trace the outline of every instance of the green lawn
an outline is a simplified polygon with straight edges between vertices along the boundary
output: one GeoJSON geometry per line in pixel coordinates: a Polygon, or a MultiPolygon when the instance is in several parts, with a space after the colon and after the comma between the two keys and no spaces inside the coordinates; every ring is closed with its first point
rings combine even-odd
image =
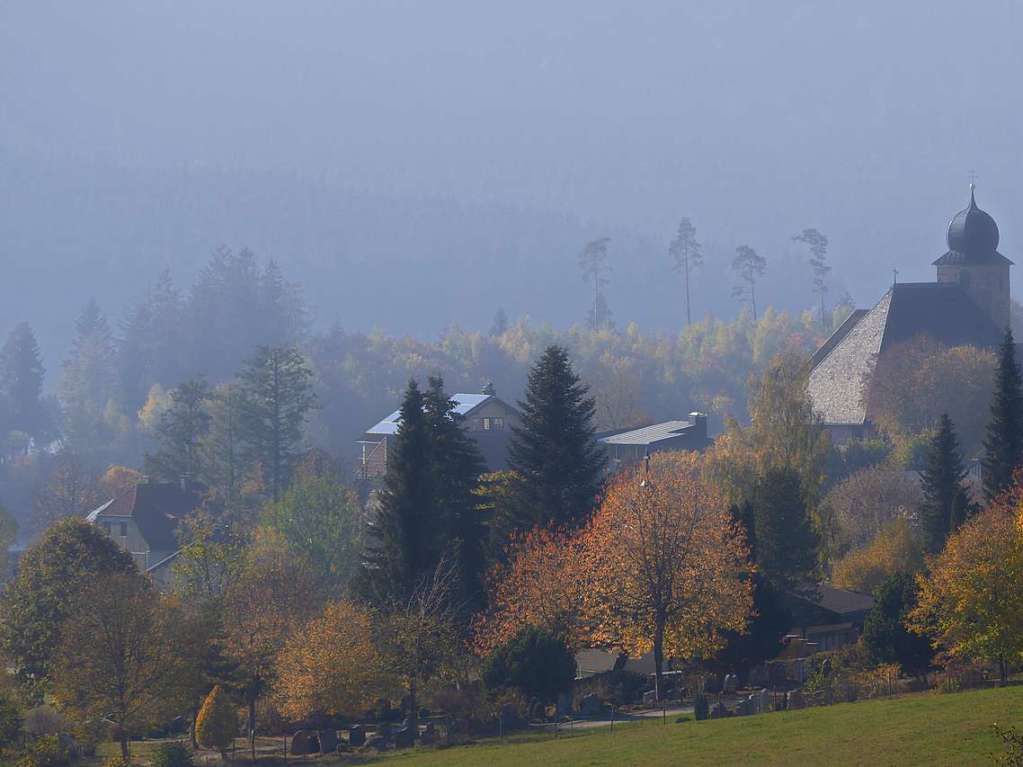
{"type": "Polygon", "coordinates": [[[503,744],[495,742],[437,750],[423,749],[391,755],[371,762],[385,767],[417,767],[474,765],[556,767],[560,765],[711,765],[754,764],[819,765],[946,765],[991,764],[1002,746],[991,728],[992,724],[1023,726],[1023,687],[948,694],[928,693],[898,698],[716,721],[661,724],[657,722],[616,726],[613,736],[606,728],[562,736],[523,736],[503,744]]]}

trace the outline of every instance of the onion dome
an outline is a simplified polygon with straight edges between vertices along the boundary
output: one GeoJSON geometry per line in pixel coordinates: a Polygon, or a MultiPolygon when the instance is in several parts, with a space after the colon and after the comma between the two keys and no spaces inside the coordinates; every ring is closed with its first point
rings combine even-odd
{"type": "Polygon", "coordinates": [[[970,184],[971,198],[968,207],[956,214],[949,223],[946,236],[949,252],[936,261],[934,265],[1011,263],[1008,259],[997,252],[999,241],[999,232],[997,224],[989,214],[978,207],[975,200],[975,186],[970,184]]]}
{"type": "Polygon", "coordinates": [[[988,256],[996,250],[999,242],[999,231],[996,223],[990,215],[978,207],[975,200],[975,187],[971,183],[971,197],[969,206],[955,215],[950,222],[947,232],[947,241],[949,249],[967,256],[988,256]]]}

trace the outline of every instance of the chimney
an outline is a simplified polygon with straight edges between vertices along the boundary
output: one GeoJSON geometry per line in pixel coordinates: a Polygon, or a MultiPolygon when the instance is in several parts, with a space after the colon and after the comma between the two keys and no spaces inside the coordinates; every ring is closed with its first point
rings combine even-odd
{"type": "Polygon", "coordinates": [[[698,412],[691,412],[688,417],[690,422],[694,425],[697,436],[701,439],[706,440],[708,436],[708,417],[706,414],[698,412]]]}

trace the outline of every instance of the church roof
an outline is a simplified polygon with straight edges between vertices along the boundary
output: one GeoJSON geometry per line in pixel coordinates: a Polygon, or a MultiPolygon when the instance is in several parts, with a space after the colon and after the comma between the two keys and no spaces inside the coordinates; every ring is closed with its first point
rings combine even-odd
{"type": "Polygon", "coordinates": [[[894,285],[873,308],[859,315],[853,315],[832,338],[821,347],[811,360],[809,391],[814,407],[827,425],[862,425],[866,420],[865,383],[873,372],[878,355],[892,346],[924,335],[948,346],[971,345],[985,347],[998,345],[1002,333],[956,283],[903,283],[894,285]]]}

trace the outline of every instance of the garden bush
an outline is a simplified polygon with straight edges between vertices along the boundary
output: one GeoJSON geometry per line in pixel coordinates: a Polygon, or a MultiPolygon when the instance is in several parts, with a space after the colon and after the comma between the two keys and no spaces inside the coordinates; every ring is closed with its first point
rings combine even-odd
{"type": "Polygon", "coordinates": [[[191,752],[183,743],[166,743],[158,747],[154,752],[152,756],[151,763],[152,767],[193,767],[193,762],[191,752]]]}
{"type": "Polygon", "coordinates": [[[489,690],[510,689],[518,690],[525,697],[546,702],[554,702],[559,694],[571,690],[575,678],[576,666],[574,655],[564,641],[535,627],[526,627],[504,644],[496,648],[484,662],[482,672],[484,683],[489,690]]]}

